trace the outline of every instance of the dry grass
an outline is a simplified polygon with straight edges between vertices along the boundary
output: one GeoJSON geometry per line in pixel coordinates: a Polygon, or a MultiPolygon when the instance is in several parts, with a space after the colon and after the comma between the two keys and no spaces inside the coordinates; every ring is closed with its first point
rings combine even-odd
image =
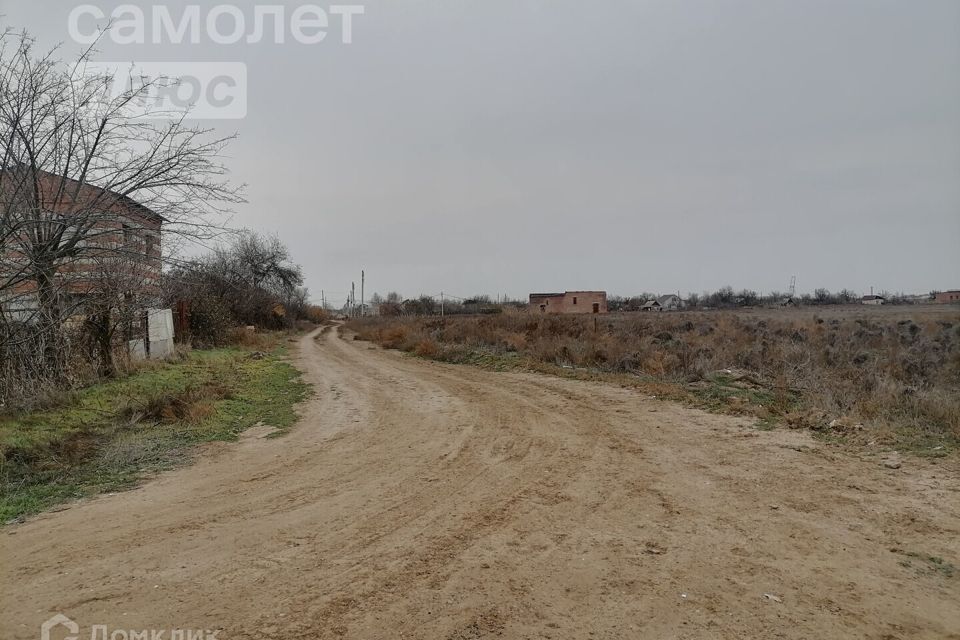
{"type": "Polygon", "coordinates": [[[202,421],[214,413],[216,402],[231,396],[231,390],[220,382],[206,382],[201,384],[191,384],[180,390],[158,389],[151,390],[144,394],[127,400],[117,411],[118,416],[133,423],[146,420],[170,423],[183,421],[193,423],[202,421]]]}
{"type": "Polygon", "coordinates": [[[278,335],[284,332],[267,331],[269,332],[258,331],[254,328],[238,327],[231,330],[228,335],[226,340],[226,344],[255,350],[264,351],[271,349],[278,343],[278,335]]]}
{"type": "Polygon", "coordinates": [[[800,427],[851,435],[865,425],[864,437],[894,440],[918,449],[941,445],[948,449],[960,444],[960,313],[918,309],[896,315],[865,310],[822,317],[811,311],[756,313],[718,312],[707,313],[633,314],[582,317],[517,314],[478,317],[365,319],[349,323],[361,338],[426,357],[451,362],[474,362],[479,358],[531,368],[553,368],[626,375],[646,383],[668,384],[677,394],[699,399],[702,403],[800,427]]]}

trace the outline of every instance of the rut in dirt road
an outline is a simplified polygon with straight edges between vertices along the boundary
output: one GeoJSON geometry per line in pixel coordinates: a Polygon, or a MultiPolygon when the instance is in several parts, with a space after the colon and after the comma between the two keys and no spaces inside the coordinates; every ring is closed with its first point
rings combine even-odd
{"type": "Polygon", "coordinates": [[[243,438],[239,444],[211,446],[195,465],[164,475],[136,490],[83,502],[2,531],[3,638],[38,638],[41,622],[58,612],[71,617],[87,638],[93,625],[125,630],[222,629],[217,638],[510,638],[743,637],[960,638],[960,578],[929,566],[924,557],[960,565],[960,505],[957,467],[916,460],[897,471],[820,445],[801,432],[757,432],[747,420],[701,413],[615,386],[425,362],[329,332],[301,338],[296,361],[316,390],[297,426],[281,439],[243,438]]]}

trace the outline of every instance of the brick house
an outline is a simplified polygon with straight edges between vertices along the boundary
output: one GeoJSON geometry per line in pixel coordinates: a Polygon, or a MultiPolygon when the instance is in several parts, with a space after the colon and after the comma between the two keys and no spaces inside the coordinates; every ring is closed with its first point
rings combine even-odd
{"type": "Polygon", "coordinates": [[[534,312],[547,313],[595,314],[608,312],[606,291],[567,291],[563,293],[530,293],[529,298],[529,309],[534,312]]]}
{"type": "MultiPolygon", "coordinates": [[[[136,296],[147,300],[159,297],[161,270],[161,236],[163,217],[126,196],[39,170],[36,174],[36,196],[43,213],[37,216],[48,231],[62,231],[67,238],[80,235],[80,240],[65,258],[61,259],[56,274],[58,294],[66,298],[70,308],[82,308],[83,297],[103,287],[106,280],[116,281],[115,288],[129,287],[136,296]]],[[[27,320],[36,309],[38,285],[31,274],[27,273],[4,291],[0,291],[0,302],[13,319],[27,320]]],[[[35,221],[30,221],[5,242],[0,278],[19,271],[18,265],[24,264],[23,248],[30,243],[28,234],[35,221]]],[[[16,179],[25,184],[24,178],[9,172],[0,176],[1,186],[9,192],[17,190],[16,179]]],[[[19,190],[32,199],[35,190],[31,187],[19,190]]]]}
{"type": "Polygon", "coordinates": [[[934,297],[934,302],[942,304],[960,304],[960,290],[949,290],[936,293],[934,297]]]}

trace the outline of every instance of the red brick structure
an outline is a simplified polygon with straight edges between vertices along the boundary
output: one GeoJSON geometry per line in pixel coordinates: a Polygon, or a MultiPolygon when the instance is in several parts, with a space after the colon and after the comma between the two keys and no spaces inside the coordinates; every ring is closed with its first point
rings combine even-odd
{"type": "Polygon", "coordinates": [[[563,293],[530,293],[529,298],[529,308],[532,312],[541,313],[599,314],[608,312],[606,291],[568,291],[563,293]]]}
{"type": "Polygon", "coordinates": [[[960,290],[947,290],[949,291],[938,292],[934,297],[934,302],[944,304],[960,304],[960,290]]]}
{"type": "MultiPolygon", "coordinates": [[[[30,227],[40,225],[56,230],[60,224],[68,228],[64,233],[67,238],[82,233],[82,239],[75,251],[76,257],[63,260],[56,274],[62,292],[69,295],[81,296],[103,285],[105,279],[124,281],[136,286],[136,294],[149,297],[160,294],[162,217],[128,197],[87,184],[82,185],[71,179],[40,171],[37,175],[36,188],[20,189],[24,198],[38,201],[41,213],[28,216],[37,219],[24,224],[16,236],[8,239],[3,247],[5,262],[10,269],[23,261],[23,249],[31,244],[30,227]]],[[[26,310],[34,306],[31,301],[37,290],[37,284],[28,271],[3,297],[15,308],[26,310]]],[[[16,189],[15,181],[23,177],[4,173],[0,178],[8,192],[16,189]]]]}

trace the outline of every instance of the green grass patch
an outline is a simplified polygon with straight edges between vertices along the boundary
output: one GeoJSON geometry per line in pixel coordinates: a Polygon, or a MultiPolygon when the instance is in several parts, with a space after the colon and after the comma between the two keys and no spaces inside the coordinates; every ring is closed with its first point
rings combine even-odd
{"type": "Polygon", "coordinates": [[[943,458],[955,454],[960,448],[960,439],[950,434],[945,434],[936,430],[929,430],[922,425],[918,425],[911,428],[902,426],[895,429],[898,447],[901,451],[908,452],[919,457],[934,458],[943,458]]]}
{"type": "Polygon", "coordinates": [[[435,359],[454,364],[467,364],[495,371],[506,371],[515,370],[523,366],[516,353],[497,353],[486,350],[478,349],[476,350],[452,350],[444,351],[435,359]]]}
{"type": "Polygon", "coordinates": [[[260,421],[284,431],[296,421],[294,405],[307,395],[307,386],[300,378],[299,372],[283,359],[283,349],[277,349],[259,358],[251,358],[251,351],[237,347],[193,352],[182,362],[154,364],[126,378],[96,384],[70,395],[66,404],[56,408],[0,418],[0,524],[35,513],[67,500],[132,487],[146,474],[177,466],[190,458],[190,446],[204,442],[235,439],[239,433],[260,421]]]}
{"type": "Polygon", "coordinates": [[[957,575],[957,568],[951,563],[945,560],[941,557],[923,553],[894,549],[896,553],[902,554],[905,558],[899,561],[900,565],[906,568],[912,568],[916,570],[920,573],[939,575],[946,578],[952,578],[957,575]]]}
{"type": "Polygon", "coordinates": [[[776,401],[775,394],[767,389],[738,386],[732,378],[722,375],[715,375],[710,377],[705,385],[701,388],[696,388],[693,393],[706,403],[711,405],[724,406],[734,400],[760,406],[770,406],[776,401]]]}

